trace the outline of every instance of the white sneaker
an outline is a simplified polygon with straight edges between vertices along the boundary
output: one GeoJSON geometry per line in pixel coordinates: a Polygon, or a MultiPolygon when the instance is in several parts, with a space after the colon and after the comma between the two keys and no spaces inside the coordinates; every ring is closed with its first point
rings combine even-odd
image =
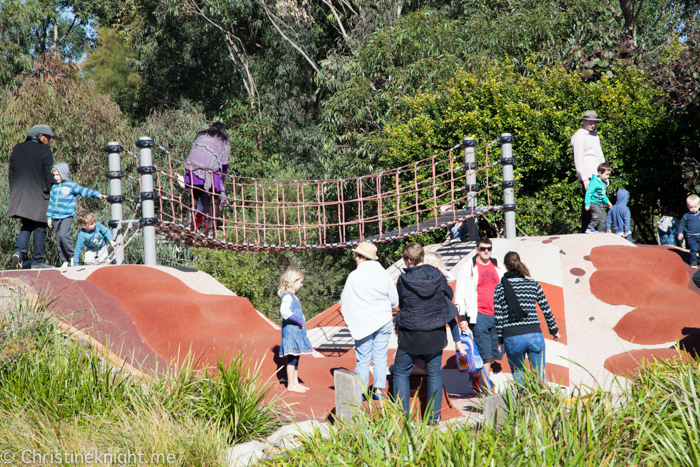
{"type": "Polygon", "coordinates": [[[66,261],[64,261],[61,266],[61,268],[65,268],[69,266],[69,263],[66,261]]]}

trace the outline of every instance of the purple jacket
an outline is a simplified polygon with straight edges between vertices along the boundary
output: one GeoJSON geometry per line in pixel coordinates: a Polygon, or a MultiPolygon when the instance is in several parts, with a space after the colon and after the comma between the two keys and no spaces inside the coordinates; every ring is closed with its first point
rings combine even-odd
{"type": "Polygon", "coordinates": [[[203,134],[196,139],[191,150],[186,163],[186,168],[195,174],[196,176],[205,181],[204,189],[209,190],[212,185],[212,171],[223,172],[223,166],[228,164],[229,154],[230,148],[228,142],[222,140],[205,134],[203,134]]]}

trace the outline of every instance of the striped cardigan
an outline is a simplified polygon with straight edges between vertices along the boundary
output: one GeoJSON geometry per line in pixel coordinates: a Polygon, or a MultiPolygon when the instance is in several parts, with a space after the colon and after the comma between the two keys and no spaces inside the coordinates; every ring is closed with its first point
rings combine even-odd
{"type": "Polygon", "coordinates": [[[499,343],[503,343],[503,338],[524,334],[541,332],[539,319],[537,314],[536,303],[539,304],[545,318],[550,334],[555,335],[558,331],[557,325],[541,286],[535,280],[523,278],[510,278],[510,282],[523,310],[528,313],[526,318],[517,322],[510,320],[508,306],[505,296],[503,284],[499,283],[495,288],[494,295],[495,322],[499,343]]]}

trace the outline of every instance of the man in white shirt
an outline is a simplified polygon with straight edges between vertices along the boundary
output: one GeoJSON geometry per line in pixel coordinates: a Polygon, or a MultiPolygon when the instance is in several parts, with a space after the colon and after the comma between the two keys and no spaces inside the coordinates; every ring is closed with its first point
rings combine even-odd
{"type": "MultiPolygon", "coordinates": [[[[595,111],[589,111],[585,112],[582,118],[582,127],[571,137],[571,142],[574,158],[574,162],[578,180],[582,183],[584,200],[588,184],[592,176],[597,173],[597,167],[605,161],[601,146],[599,137],[595,130],[597,123],[601,120],[595,111]]],[[[581,218],[581,232],[584,232],[591,219],[591,212],[585,210],[584,203],[582,203],[581,218]]]]}

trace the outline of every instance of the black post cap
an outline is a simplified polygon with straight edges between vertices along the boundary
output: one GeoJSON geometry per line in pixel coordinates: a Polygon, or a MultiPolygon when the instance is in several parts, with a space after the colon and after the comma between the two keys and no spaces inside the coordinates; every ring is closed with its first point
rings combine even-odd
{"type": "Polygon", "coordinates": [[[139,174],[152,174],[157,172],[157,168],[154,166],[140,166],[136,169],[139,174]]]}
{"type": "Polygon", "coordinates": [[[155,142],[151,139],[139,139],[135,143],[138,148],[149,148],[155,146],[155,142]]]}
{"type": "Polygon", "coordinates": [[[514,142],[514,138],[512,135],[508,134],[509,135],[503,135],[499,136],[498,140],[501,144],[508,143],[512,143],[514,142]]]}
{"type": "Polygon", "coordinates": [[[107,145],[104,147],[104,151],[108,153],[119,153],[124,151],[124,150],[123,146],[119,145],[107,145]]]}

